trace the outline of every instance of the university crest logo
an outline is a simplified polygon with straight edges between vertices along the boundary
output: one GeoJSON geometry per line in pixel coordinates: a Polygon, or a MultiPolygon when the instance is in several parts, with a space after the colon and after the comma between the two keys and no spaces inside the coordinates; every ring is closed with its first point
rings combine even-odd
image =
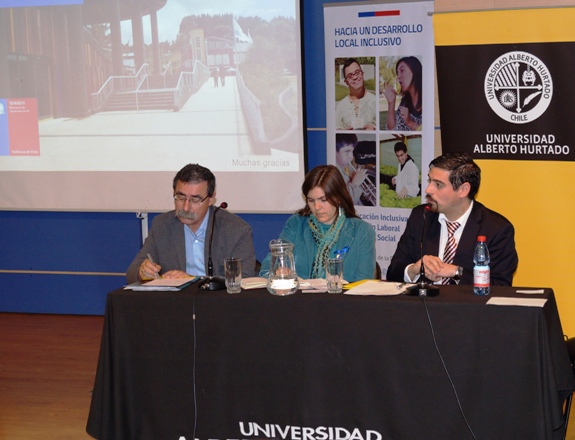
{"type": "Polygon", "coordinates": [[[519,51],[514,51],[502,55],[493,62],[487,71],[484,82],[484,90],[485,96],[492,110],[501,118],[508,122],[516,124],[524,124],[534,121],[546,111],[551,101],[553,93],[553,83],[551,75],[546,65],[537,57],[527,52],[519,51]]]}

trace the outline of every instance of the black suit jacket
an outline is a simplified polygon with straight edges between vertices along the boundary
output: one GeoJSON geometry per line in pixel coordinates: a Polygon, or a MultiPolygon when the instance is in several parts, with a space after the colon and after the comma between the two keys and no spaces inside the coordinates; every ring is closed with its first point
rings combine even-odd
{"type": "MultiPolygon", "coordinates": [[[[491,273],[491,285],[511,285],[513,276],[517,268],[518,260],[514,239],[514,227],[505,217],[487,208],[475,200],[473,207],[460,239],[454,258],[453,264],[463,267],[464,271],[460,284],[473,284],[473,257],[478,235],[486,235],[491,261],[490,265],[491,273]]],[[[404,271],[407,265],[414,263],[421,258],[420,246],[424,221],[423,217],[425,205],[421,205],[413,209],[387,271],[387,280],[402,282],[404,277],[404,271]]],[[[438,220],[439,213],[427,212],[425,221],[426,229],[423,244],[423,255],[438,255],[441,225],[438,220]]]]}

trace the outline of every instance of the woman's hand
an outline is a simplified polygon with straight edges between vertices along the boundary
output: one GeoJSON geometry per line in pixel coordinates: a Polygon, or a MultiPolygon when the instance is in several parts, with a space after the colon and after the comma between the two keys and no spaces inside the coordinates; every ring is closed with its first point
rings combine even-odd
{"type": "Polygon", "coordinates": [[[411,115],[408,108],[400,105],[399,110],[401,118],[405,121],[405,123],[411,131],[417,131],[419,127],[419,124],[411,118],[411,115]]]}
{"type": "Polygon", "coordinates": [[[391,103],[395,105],[396,98],[397,94],[394,87],[392,86],[390,82],[385,82],[387,83],[384,83],[383,93],[385,97],[388,102],[388,104],[391,103]]]}

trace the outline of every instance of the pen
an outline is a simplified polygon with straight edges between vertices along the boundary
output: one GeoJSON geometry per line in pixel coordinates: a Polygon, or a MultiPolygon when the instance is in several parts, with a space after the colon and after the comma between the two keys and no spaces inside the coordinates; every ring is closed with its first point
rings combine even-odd
{"type": "MultiPolygon", "coordinates": [[[[156,264],[154,260],[150,254],[151,253],[147,253],[148,260],[154,265],[156,265],[156,264]]],[[[160,278],[162,277],[158,274],[160,273],[156,273],[156,278],[160,278]]]]}
{"type": "Polygon", "coordinates": [[[402,283],[397,285],[397,287],[396,287],[398,290],[402,288],[406,285],[406,282],[404,282],[402,283]]]}

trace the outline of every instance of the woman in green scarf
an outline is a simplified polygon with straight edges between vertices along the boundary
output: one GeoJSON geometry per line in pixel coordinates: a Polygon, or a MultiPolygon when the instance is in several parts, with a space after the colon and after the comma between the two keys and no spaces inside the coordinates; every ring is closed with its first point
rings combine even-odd
{"type": "MultiPolygon", "coordinates": [[[[344,259],[344,279],[349,282],[374,278],[376,265],[375,246],[375,233],[372,226],[358,217],[351,198],[339,170],[334,165],[323,165],[315,168],[306,175],[302,188],[307,205],[288,219],[279,237],[294,244],[294,253],[297,275],[302,279],[325,278],[325,259],[339,255],[344,259]]],[[[262,262],[260,276],[267,276],[270,268],[271,253],[262,262]]]]}

